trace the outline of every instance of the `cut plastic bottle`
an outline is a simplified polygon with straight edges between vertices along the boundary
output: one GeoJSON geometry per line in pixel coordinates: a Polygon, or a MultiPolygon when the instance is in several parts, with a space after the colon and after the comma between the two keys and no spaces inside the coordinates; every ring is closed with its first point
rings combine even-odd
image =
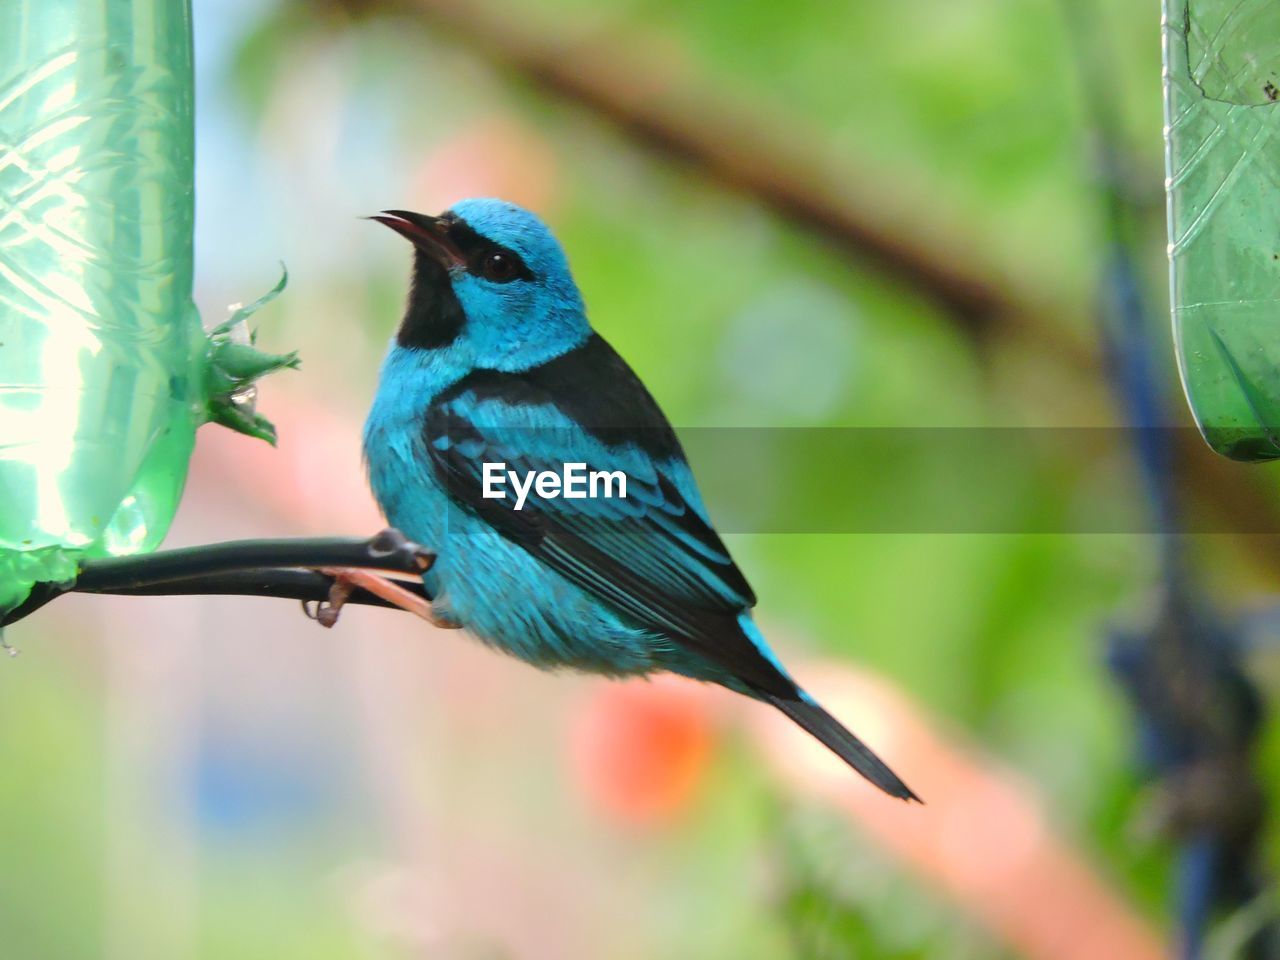
{"type": "Polygon", "coordinates": [[[0,613],[21,601],[35,581],[71,579],[82,557],[131,553],[155,548],[172,520],[184,483],[197,425],[212,418],[270,440],[271,428],[243,401],[254,377],[296,359],[264,355],[234,338],[230,323],[206,336],[192,301],[193,239],[193,77],[190,8],[184,0],[13,0],[0,4],[0,613]]]}
{"type": "Polygon", "coordinates": [[[1234,459],[1254,461],[1280,458],[1280,4],[1272,0],[1165,0],[1163,34],[1169,246],[1174,332],[1183,384],[1194,416],[1206,440],[1218,452],[1234,459]]]}

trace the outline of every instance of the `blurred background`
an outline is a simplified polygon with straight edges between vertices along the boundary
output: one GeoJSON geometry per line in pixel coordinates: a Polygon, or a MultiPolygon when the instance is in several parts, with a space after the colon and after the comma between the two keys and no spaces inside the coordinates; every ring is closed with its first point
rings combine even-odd
{"type": "MultiPolygon", "coordinates": [[[[1150,529],[1090,527],[1079,515],[1114,499],[1141,504],[1140,474],[1122,441],[1087,470],[1011,465],[991,491],[1035,532],[736,532],[726,538],[761,599],[758,617],[783,659],[929,801],[912,809],[879,796],[763,708],[678,680],[623,684],[540,673],[397,613],[352,608],[326,633],[290,603],[255,599],[69,597],[6,632],[22,656],[0,665],[1,954],[17,958],[798,958],[1158,957],[1173,939],[1173,850],[1134,757],[1134,717],[1104,663],[1108,635],[1141,627],[1159,597],[1160,549],[1150,529]]],[[[289,291],[255,318],[267,349],[299,349],[304,368],[269,379],[259,404],[281,429],[278,450],[213,427],[203,431],[170,546],[236,537],[371,533],[383,525],[363,483],[358,432],[408,287],[404,241],[358,218],[391,206],[435,212],[468,195],[500,195],[543,213],[565,244],[596,326],[635,367],[678,427],[1105,428],[1124,423],[1098,344],[1097,298],[1110,239],[1097,173],[1098,125],[1082,92],[1081,43],[1100,59],[1140,278],[1154,295],[1151,360],[1168,385],[1176,383],[1165,323],[1159,23],[1154,3],[1097,4],[1075,36],[1054,0],[869,0],[857,4],[642,0],[194,1],[197,72],[197,300],[209,324],[290,273],[289,291]]],[[[1204,530],[1276,530],[1275,468],[1233,465],[1191,449],[1176,473],[1185,508],[1204,530]]],[[[1196,583],[1223,611],[1264,611],[1280,565],[1275,536],[1220,532],[1181,540],[1196,583]]],[[[947,497],[947,473],[886,457],[806,483],[805,503],[836,509],[894,487],[947,497]]],[[[1264,687],[1280,681],[1280,668],[1259,640],[1249,665],[1264,687]]],[[[1280,742],[1264,733],[1257,761],[1263,783],[1280,770],[1280,742]]],[[[1190,423],[1172,389],[1168,423],[1190,423]]],[[[794,499],[796,489],[776,483],[758,496],[794,499]]]]}

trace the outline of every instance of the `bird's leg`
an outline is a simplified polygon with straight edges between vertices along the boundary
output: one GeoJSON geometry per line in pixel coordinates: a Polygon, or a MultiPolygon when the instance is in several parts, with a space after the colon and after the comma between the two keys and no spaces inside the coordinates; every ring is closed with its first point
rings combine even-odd
{"type": "Polygon", "coordinates": [[[460,625],[455,621],[437,614],[428,600],[406,589],[391,579],[365,569],[341,567],[320,568],[319,572],[334,579],[327,601],[318,605],[313,618],[323,626],[332,627],[337,621],[342,607],[356,588],[361,588],[431,623],[438,628],[457,629],[460,625]]]}

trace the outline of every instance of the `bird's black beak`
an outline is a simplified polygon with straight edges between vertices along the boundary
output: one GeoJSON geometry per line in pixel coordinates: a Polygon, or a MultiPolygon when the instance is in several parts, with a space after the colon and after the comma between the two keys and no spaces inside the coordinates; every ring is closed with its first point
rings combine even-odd
{"type": "Polygon", "coordinates": [[[443,218],[402,210],[386,210],[369,218],[385,225],[408,239],[420,250],[448,269],[464,265],[465,258],[457,246],[448,237],[449,220],[443,218]]]}

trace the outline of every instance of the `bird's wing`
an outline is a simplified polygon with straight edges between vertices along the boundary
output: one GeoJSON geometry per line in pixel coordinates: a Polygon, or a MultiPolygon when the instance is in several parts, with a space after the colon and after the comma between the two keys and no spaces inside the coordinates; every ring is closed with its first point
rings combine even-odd
{"type": "MultiPolygon", "coordinates": [[[[685,459],[669,426],[634,374],[623,365],[627,377],[616,376],[607,386],[610,403],[619,403],[619,390],[632,392],[624,401],[647,424],[644,435],[614,424],[584,426],[573,390],[546,379],[549,374],[486,374],[461,383],[431,404],[424,421],[424,444],[434,475],[456,505],[478,517],[552,569],[642,626],[687,645],[763,694],[792,697],[797,690],[768,654],[743,633],[737,619],[756,602],[752,591],[705,515],[685,459]],[[519,511],[509,485],[503,500],[484,497],[484,463],[501,463],[522,477],[545,470],[561,474],[565,463],[584,463],[589,471],[622,471],[627,478],[626,499],[539,497],[533,488],[519,511]]],[[[582,378],[571,378],[580,390],[582,378]]]]}

